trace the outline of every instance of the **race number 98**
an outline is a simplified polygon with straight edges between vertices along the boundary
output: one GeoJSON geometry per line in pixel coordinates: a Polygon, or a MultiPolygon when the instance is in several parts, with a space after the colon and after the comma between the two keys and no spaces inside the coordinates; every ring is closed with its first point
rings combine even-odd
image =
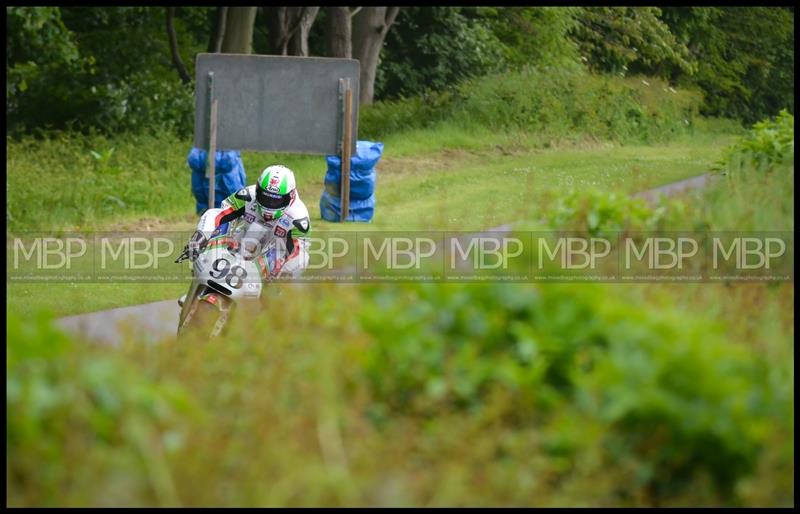
{"type": "Polygon", "coordinates": [[[232,289],[238,289],[242,287],[244,280],[247,276],[246,270],[242,267],[237,265],[231,267],[231,263],[226,258],[218,258],[212,265],[213,270],[208,272],[212,277],[218,279],[225,279],[225,281],[232,289]]]}

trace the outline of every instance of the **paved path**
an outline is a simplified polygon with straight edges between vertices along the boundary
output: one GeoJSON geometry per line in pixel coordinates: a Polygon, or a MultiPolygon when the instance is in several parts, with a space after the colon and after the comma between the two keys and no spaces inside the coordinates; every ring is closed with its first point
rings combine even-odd
{"type": "Polygon", "coordinates": [[[642,198],[651,203],[655,203],[660,196],[672,196],[683,193],[687,191],[704,187],[719,177],[708,174],[698,176],[672,183],[652,189],[634,194],[634,197],[642,198]]]}
{"type": "Polygon", "coordinates": [[[66,331],[83,338],[115,345],[120,343],[126,335],[136,335],[141,340],[155,342],[174,337],[176,333],[180,309],[175,298],[163,301],[96,312],[66,317],[57,320],[57,324],[66,331]]]}
{"type": "MultiPolygon", "coordinates": [[[[175,338],[180,309],[175,298],[152,303],[66,317],[57,320],[57,324],[67,331],[79,337],[87,339],[115,345],[120,343],[128,334],[134,334],[145,341],[154,342],[175,338]]],[[[706,186],[715,177],[705,174],[635,194],[634,196],[643,198],[653,203],[661,195],[669,196],[706,186]]],[[[485,232],[505,232],[513,229],[509,223],[489,229],[485,232]]]]}

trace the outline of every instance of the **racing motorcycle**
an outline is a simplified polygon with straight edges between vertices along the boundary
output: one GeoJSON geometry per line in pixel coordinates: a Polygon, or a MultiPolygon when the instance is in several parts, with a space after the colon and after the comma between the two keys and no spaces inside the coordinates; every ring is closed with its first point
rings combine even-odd
{"type": "MultiPolygon", "coordinates": [[[[237,303],[250,300],[258,300],[261,296],[263,284],[269,275],[269,270],[274,268],[277,251],[274,238],[270,238],[270,231],[259,223],[251,223],[246,228],[237,220],[230,223],[230,227],[220,226],[211,236],[192,266],[192,280],[187,294],[178,301],[181,308],[177,332],[179,337],[191,332],[217,337],[222,333],[230,318],[237,303]]],[[[189,258],[188,248],[174,262],[179,263],[189,258]]]]}

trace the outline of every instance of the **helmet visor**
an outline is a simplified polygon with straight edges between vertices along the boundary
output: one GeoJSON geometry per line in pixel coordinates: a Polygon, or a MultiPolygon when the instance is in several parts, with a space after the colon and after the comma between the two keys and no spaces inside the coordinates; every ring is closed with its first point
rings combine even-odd
{"type": "Polygon", "coordinates": [[[282,195],[274,193],[271,193],[259,187],[256,190],[256,198],[258,203],[264,208],[272,210],[282,209],[288,206],[291,200],[291,194],[289,193],[282,195]]]}

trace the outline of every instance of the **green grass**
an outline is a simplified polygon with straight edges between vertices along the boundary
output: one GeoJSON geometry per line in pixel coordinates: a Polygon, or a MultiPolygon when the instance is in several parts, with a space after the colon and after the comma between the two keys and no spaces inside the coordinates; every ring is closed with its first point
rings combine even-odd
{"type": "MultiPolygon", "coordinates": [[[[388,218],[381,215],[389,205],[400,211],[421,212],[454,175],[465,178],[447,186],[455,189],[446,203],[455,203],[455,210],[491,211],[492,201],[474,204],[484,182],[476,179],[487,174],[498,177],[489,184],[495,193],[511,197],[519,188],[516,179],[522,173],[526,182],[535,182],[534,188],[592,183],[629,191],[651,187],[705,171],[731,136],[724,133],[703,133],[700,142],[686,136],[668,144],[653,146],[616,146],[590,138],[541,140],[524,132],[501,132],[475,131],[446,125],[433,129],[422,129],[389,136],[385,140],[385,155],[378,167],[378,203],[376,226],[404,224],[409,228],[428,222],[390,212],[388,218]],[[421,206],[413,200],[423,198],[421,206]]],[[[41,141],[30,139],[19,142],[7,141],[8,204],[7,208],[8,232],[64,230],[91,230],[146,227],[187,229],[196,218],[190,187],[190,172],[185,160],[191,143],[165,133],[157,136],[125,136],[112,141],[99,136],[91,140],[64,135],[41,141]],[[109,159],[98,165],[89,152],[105,151],[115,148],[109,159]],[[46,182],[32,178],[42,176],[42,170],[47,170],[46,182]]],[[[322,192],[326,164],[322,156],[283,155],[245,152],[243,159],[250,184],[264,167],[275,162],[284,162],[296,172],[299,188],[314,220],[319,221],[318,200],[322,192]]]]}
{"type": "Polygon", "coordinates": [[[729,139],[723,135],[703,145],[686,140],[655,146],[617,146],[594,143],[577,146],[570,144],[542,150],[519,144],[480,150],[442,151],[437,154],[401,158],[385,163],[380,169],[376,213],[373,223],[376,228],[421,228],[463,230],[478,230],[510,222],[539,220],[548,213],[542,211],[542,201],[545,196],[572,189],[594,188],[625,193],[633,193],[704,173],[729,139]]]}
{"type": "MultiPolygon", "coordinates": [[[[378,166],[375,216],[371,224],[340,224],[321,221],[317,202],[324,187],[325,163],[323,157],[246,153],[242,156],[250,182],[270,162],[284,162],[296,171],[300,192],[309,209],[314,230],[480,230],[515,221],[536,227],[547,213],[542,210],[557,192],[590,187],[629,194],[706,172],[732,138],[729,130],[712,132],[700,131],[660,145],[619,145],[588,138],[543,140],[521,132],[498,132],[474,131],[445,125],[437,128],[413,130],[385,138],[385,155],[378,166]]],[[[190,172],[184,160],[190,144],[164,134],[158,138],[141,136],[110,141],[101,137],[89,143],[60,138],[39,142],[8,143],[9,232],[65,230],[83,230],[178,231],[190,235],[195,225],[194,201],[189,189],[190,172]],[[117,171],[104,173],[95,168],[87,148],[116,148],[106,167],[117,171]],[[52,189],[44,196],[39,182],[30,180],[36,169],[48,169],[52,189]],[[126,209],[103,197],[112,193],[126,200],[126,209]],[[81,195],[71,184],[81,184],[81,195]]],[[[60,295],[53,295],[45,284],[8,284],[10,307],[28,313],[44,308],[57,317],[175,297],[181,288],[175,285],[121,284],[117,286],[77,284],[63,287],[60,295]]]]}
{"type": "Polygon", "coordinates": [[[54,317],[59,317],[154,302],[171,298],[176,299],[186,292],[189,282],[185,284],[166,283],[162,284],[150,284],[146,283],[132,284],[80,284],[76,283],[56,284],[27,283],[23,284],[7,283],[7,314],[13,313],[28,317],[40,312],[45,312],[54,317]]]}

